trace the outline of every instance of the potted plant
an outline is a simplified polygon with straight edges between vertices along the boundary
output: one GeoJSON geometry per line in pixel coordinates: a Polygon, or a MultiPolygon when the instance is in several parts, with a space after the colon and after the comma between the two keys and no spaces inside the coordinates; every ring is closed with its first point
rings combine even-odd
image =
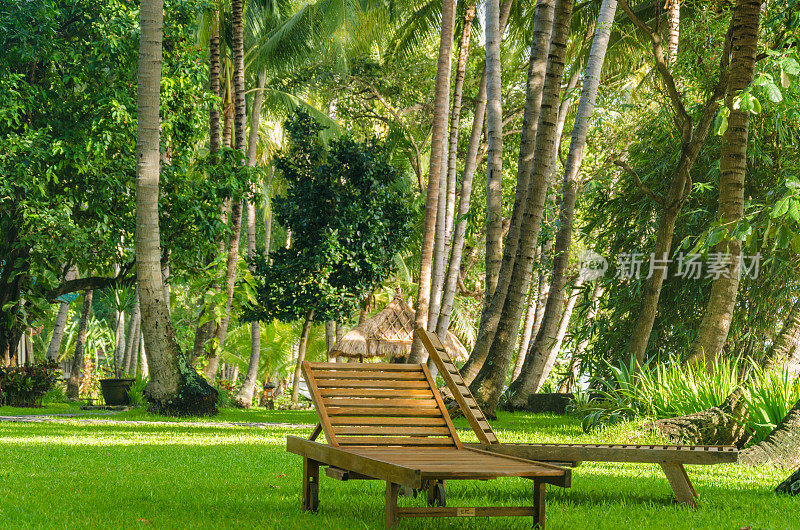
{"type": "MultiPolygon", "coordinates": [[[[105,378],[99,380],[103,398],[107,406],[122,406],[129,405],[130,401],[128,395],[128,391],[135,382],[135,378],[126,377],[122,377],[121,371],[118,365],[118,357],[120,352],[115,351],[111,356],[113,364],[113,377],[105,378]]],[[[105,292],[102,295],[105,303],[119,315],[131,309],[136,303],[137,294],[135,288],[131,287],[124,287],[105,292]]]]}

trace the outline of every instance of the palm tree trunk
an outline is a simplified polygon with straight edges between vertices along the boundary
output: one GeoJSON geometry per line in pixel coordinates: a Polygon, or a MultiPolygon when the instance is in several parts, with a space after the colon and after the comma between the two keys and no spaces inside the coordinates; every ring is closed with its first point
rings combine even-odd
{"type": "Polygon", "coordinates": [[[159,118],[163,20],[163,0],[144,0],[141,4],[141,33],[139,49],[138,89],[137,168],[136,195],[136,236],[135,240],[138,284],[142,317],[142,327],[151,376],[147,391],[149,399],[156,404],[165,404],[177,393],[180,382],[177,354],[169,311],[165,298],[161,265],[161,256],[158,208],[160,163],[159,152],[159,118]]]}
{"type": "Polygon", "coordinates": [[[329,362],[336,362],[335,356],[332,356],[332,351],[336,343],[336,322],[332,320],[325,321],[326,354],[327,360],[329,362]]]}
{"type": "Polygon", "coordinates": [[[141,26],[139,50],[136,160],[137,164],[136,197],[136,231],[135,244],[138,285],[144,341],[150,372],[150,381],[146,390],[148,399],[156,410],[180,414],[212,414],[216,412],[216,391],[203,382],[188,366],[187,359],[183,358],[175,338],[165,293],[162,271],[158,207],[160,163],[159,150],[159,118],[163,25],[163,0],[144,0],[140,6],[141,26]]]}
{"type": "Polygon", "coordinates": [[[70,376],[67,382],[67,396],[76,400],[79,396],[80,385],[83,378],[85,344],[87,335],[89,317],[91,312],[93,295],[93,291],[89,290],[84,293],[84,297],[77,335],[75,348],[71,367],[70,376]]]}
{"type": "MultiPolygon", "coordinates": [[[[530,342],[536,320],[537,310],[539,299],[539,291],[541,275],[537,274],[532,275],[532,281],[529,289],[524,321],[522,327],[522,333],[517,351],[517,356],[511,378],[512,381],[517,378],[521,370],[530,342]]],[[[537,260],[541,251],[538,249],[535,260],[537,260]]]]}
{"type": "MultiPolygon", "coordinates": [[[[455,0],[442,0],[442,18],[435,89],[430,164],[423,231],[415,324],[415,328],[427,328],[431,290],[431,274],[437,213],[443,161],[449,106],[451,61],[455,19],[455,0]]],[[[415,336],[408,362],[417,363],[425,360],[424,350],[420,342],[415,336]]]]}
{"type": "Polygon", "coordinates": [[[536,3],[533,38],[527,76],[526,99],[518,164],[516,194],[508,235],[504,246],[498,286],[491,296],[485,290],[483,310],[476,343],[467,361],[460,371],[468,385],[472,381],[486,360],[495,334],[510,280],[508,272],[512,268],[519,240],[519,233],[526,204],[536,139],[548,65],[548,55],[554,21],[556,0],[543,0],[536,3]]]}
{"type": "Polygon", "coordinates": [[[53,332],[51,338],[45,358],[48,360],[52,359],[54,360],[58,358],[69,313],[69,303],[62,301],[59,305],[59,309],[55,320],[53,332]]]}
{"type": "MultiPolygon", "coordinates": [[[[530,346],[531,339],[535,337],[540,327],[544,312],[549,291],[549,278],[542,269],[536,275],[532,275],[533,281],[529,290],[529,295],[534,297],[529,302],[523,326],[523,333],[511,378],[512,382],[519,376],[530,346]]],[[[562,135],[571,101],[564,97],[559,107],[559,117],[556,126],[556,145],[559,146],[554,154],[556,157],[561,145],[562,135]]],[[[536,253],[534,260],[542,264],[549,261],[549,256],[552,250],[552,240],[548,240],[536,253]],[[540,260],[541,256],[547,256],[547,260],[540,260]]],[[[576,64],[565,89],[566,94],[576,87],[582,67],[580,63],[576,64]]],[[[555,170],[551,173],[555,176],[555,170]]]]}
{"type": "Polygon", "coordinates": [[[128,328],[126,332],[127,341],[121,369],[122,373],[126,376],[130,376],[133,363],[132,359],[138,355],[138,338],[140,326],[140,307],[138,299],[138,294],[136,294],[134,304],[131,311],[128,328]]]}
{"type": "MultiPolygon", "coordinates": [[[[723,135],[720,151],[720,159],[718,221],[731,231],[744,214],[744,193],[749,125],[749,112],[734,108],[734,98],[752,83],[756,59],[761,8],[760,0],[738,0],[734,16],[737,20],[733,27],[733,36],[730,75],[725,104],[729,108],[728,126],[723,135]]],[[[703,363],[707,369],[712,369],[726,341],[732,319],[740,281],[741,240],[729,237],[722,240],[716,248],[717,252],[729,254],[729,259],[724,273],[713,281],[709,300],[687,363],[703,363]]]]}
{"type": "Polygon", "coordinates": [[[544,363],[540,366],[534,364],[534,370],[538,373],[536,377],[535,388],[534,392],[538,392],[542,387],[551,372],[561,348],[565,336],[568,328],[575,305],[580,294],[580,288],[583,282],[582,278],[578,277],[568,298],[560,319],[559,325],[552,344],[546,357],[544,363]]]}
{"type": "Polygon", "coordinates": [[[519,377],[512,384],[512,406],[520,407],[527,403],[528,395],[538,389],[543,381],[542,376],[553,363],[552,352],[561,318],[572,237],[575,205],[577,196],[577,175],[581,165],[589,127],[589,122],[594,110],[603,65],[617,5],[616,0],[602,0],[594,37],[587,64],[582,89],[563,177],[563,194],[559,217],[559,228],[556,238],[549,293],[542,322],[519,377]]]}
{"type": "Polygon", "coordinates": [[[740,455],[740,462],[750,465],[769,464],[784,467],[795,467],[800,466],[800,402],[799,400],[777,427],[762,441],[743,451],[740,455]]]}
{"type": "Polygon", "coordinates": [[[520,225],[519,240],[510,276],[504,281],[506,294],[505,300],[495,296],[491,305],[502,305],[499,317],[490,329],[496,329],[491,341],[492,360],[487,359],[470,385],[470,389],[486,413],[493,416],[503,389],[515,343],[525,295],[528,291],[536,246],[544,210],[544,205],[551,165],[554,159],[556,124],[558,117],[559,100],[573,4],[573,0],[559,0],[556,5],[548,59],[547,73],[542,91],[542,99],[534,147],[534,157],[525,206],[525,213],[520,225]],[[502,327],[497,326],[501,321],[509,324],[502,327]]]}
{"type": "MultiPolygon", "coordinates": [[[[455,227],[440,311],[436,329],[437,335],[443,336],[449,327],[460,272],[467,225],[466,215],[469,211],[472,186],[474,174],[478,164],[478,155],[485,118],[487,85],[486,72],[484,68],[475,102],[472,128],[464,163],[457,218],[459,220],[455,227]]],[[[501,10],[501,26],[505,29],[513,1],[507,0],[503,4],[501,10]]]]}
{"type": "MultiPolygon", "coordinates": [[[[115,373],[115,377],[119,377],[124,366],[126,346],[125,321],[125,311],[118,311],[116,314],[115,339],[114,357],[115,373]]],[[[118,300],[119,300],[118,295],[116,295],[118,300]]]]}
{"type": "MultiPolygon", "coordinates": [[[[224,96],[220,92],[220,49],[219,26],[219,13],[217,9],[213,9],[209,42],[209,81],[211,93],[221,98],[224,96]]],[[[209,111],[209,125],[210,139],[209,148],[213,163],[213,158],[219,150],[220,143],[220,124],[219,109],[216,104],[211,104],[209,111]]]]}
{"type": "Polygon", "coordinates": [[[298,356],[295,369],[293,385],[291,395],[291,399],[292,403],[297,403],[299,398],[299,383],[301,376],[301,367],[306,355],[307,346],[310,329],[313,317],[314,311],[310,309],[304,321],[300,338],[298,352],[298,356]]]}
{"type": "MultiPolygon", "coordinates": [[[[440,186],[439,207],[437,214],[437,237],[434,248],[431,298],[428,322],[428,329],[437,329],[444,295],[443,290],[446,275],[447,259],[450,251],[453,221],[455,215],[457,154],[458,138],[466,64],[469,49],[472,21],[475,14],[475,6],[470,4],[465,13],[453,91],[452,111],[450,121],[450,134],[446,154],[443,159],[448,165],[442,172],[446,177],[446,185],[440,186]]],[[[436,373],[436,367],[429,358],[428,363],[432,373],[436,373]]]]}
{"type": "MultiPolygon", "coordinates": [[[[458,139],[462,106],[463,90],[470,44],[472,23],[475,15],[475,5],[471,3],[467,7],[465,13],[453,92],[453,99],[450,126],[450,135],[448,144],[447,189],[448,196],[445,229],[445,257],[449,256],[451,247],[456,203],[458,139]]],[[[503,15],[501,7],[501,26],[504,26],[503,15]]]]}
{"type": "MultiPolygon", "coordinates": [[[[231,19],[233,38],[233,93],[234,121],[233,125],[234,147],[244,154],[246,149],[245,138],[245,100],[243,20],[244,0],[231,0],[231,19]]],[[[233,202],[231,206],[229,221],[228,225],[231,230],[227,251],[225,292],[227,301],[225,311],[216,333],[217,342],[220,347],[224,344],[230,320],[233,294],[236,277],[236,266],[238,261],[242,214],[243,206],[241,202],[233,202]]],[[[208,359],[208,363],[204,371],[207,379],[213,381],[217,373],[219,362],[219,353],[212,351],[208,359]]]]}
{"type": "Polygon", "coordinates": [[[488,152],[486,172],[486,224],[485,287],[484,310],[488,305],[497,285],[502,257],[502,139],[502,101],[500,42],[501,38],[499,20],[500,0],[487,0],[485,6],[485,48],[487,83],[487,108],[486,117],[488,152]]]}
{"type": "MultiPolygon", "coordinates": [[[[719,106],[719,102],[726,92],[727,85],[730,42],[726,38],[725,48],[720,63],[719,78],[710,95],[705,101],[696,124],[688,113],[681,99],[674,77],[670,74],[665,61],[661,38],[658,34],[637,17],[626,0],[619,0],[619,4],[634,24],[650,38],[657,71],[664,82],[669,99],[675,113],[678,131],[681,136],[681,149],[678,162],[670,177],[666,196],[659,198],[660,215],[652,255],[659,260],[666,260],[670,254],[675,224],[683,204],[691,190],[692,182],[690,172],[704,143],[719,106]]],[[[654,323],[666,268],[656,267],[645,283],[640,307],[628,346],[628,353],[641,366],[645,361],[647,347],[654,323]]],[[[732,27],[727,34],[732,36],[732,27]]]]}
{"type": "MultiPolygon", "coordinates": [[[[252,404],[254,391],[258,376],[261,340],[260,322],[254,320],[251,324],[251,340],[250,355],[246,377],[236,397],[236,402],[240,407],[249,408],[252,404]]],[[[263,91],[266,80],[266,70],[262,69],[258,79],[258,90],[254,95],[251,111],[250,129],[247,150],[247,162],[249,167],[255,167],[257,160],[257,148],[261,109],[263,102],[263,91]]],[[[248,257],[253,258],[256,254],[256,210],[254,202],[249,202],[247,206],[247,245],[248,257]]]]}

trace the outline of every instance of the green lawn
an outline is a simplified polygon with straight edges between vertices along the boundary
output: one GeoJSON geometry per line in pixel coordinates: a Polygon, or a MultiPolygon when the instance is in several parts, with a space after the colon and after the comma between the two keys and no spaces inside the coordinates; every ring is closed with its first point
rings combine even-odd
{"type": "MultiPolygon", "coordinates": [[[[257,429],[233,426],[206,427],[186,422],[163,425],[89,425],[70,419],[65,424],[0,423],[0,527],[57,527],[252,528],[381,528],[383,523],[383,483],[359,481],[341,483],[322,477],[319,514],[302,513],[300,509],[301,458],[284,451],[285,435],[309,435],[308,428],[257,429]]],[[[785,470],[726,465],[688,469],[701,497],[697,511],[674,504],[665,478],[657,465],[585,464],[574,470],[572,489],[549,489],[548,528],[683,528],[736,529],[744,527],[771,529],[800,528],[800,499],[773,495],[772,488],[789,473],[785,470]]],[[[584,436],[576,418],[503,413],[495,425],[502,441],[625,442],[659,441],[631,424],[615,427],[602,434],[584,436]]],[[[486,482],[448,482],[448,506],[529,503],[530,483],[516,478],[486,482]]],[[[478,519],[401,520],[400,528],[530,528],[530,518],[478,519]]],[[[254,411],[224,410],[214,421],[314,423],[314,412],[254,411]]],[[[160,419],[139,411],[129,411],[112,419],[160,419]]],[[[465,440],[473,439],[462,420],[458,424],[465,440]]],[[[0,416],[21,411],[2,408],[0,416]]],[[[401,498],[401,505],[422,502],[401,498]]]]}

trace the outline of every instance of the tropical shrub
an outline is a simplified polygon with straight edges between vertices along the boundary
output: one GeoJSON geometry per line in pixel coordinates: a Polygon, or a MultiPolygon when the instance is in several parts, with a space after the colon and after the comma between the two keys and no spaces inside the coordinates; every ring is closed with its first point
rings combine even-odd
{"type": "Polygon", "coordinates": [[[53,388],[57,380],[57,372],[58,364],[53,361],[47,361],[39,364],[28,364],[18,367],[0,367],[0,402],[6,405],[25,407],[41,407],[43,398],[48,391],[53,388]]]}
{"type": "Polygon", "coordinates": [[[751,443],[757,443],[764,439],[782,420],[800,399],[800,378],[785,365],[772,370],[765,370],[758,366],[754,366],[752,375],[749,379],[744,395],[748,416],[747,428],[751,435],[751,443]]]}
{"type": "MultiPolygon", "coordinates": [[[[669,363],[657,365],[652,371],[646,366],[634,376],[634,360],[627,364],[621,362],[616,366],[608,364],[605,371],[610,375],[594,378],[594,384],[598,389],[600,397],[586,401],[585,395],[570,408],[578,413],[584,413],[583,428],[587,432],[639,416],[658,419],[684,416],[722,405],[738,386],[742,377],[739,359],[724,359],[716,361],[712,370],[684,367],[678,358],[672,357],[669,363]]],[[[756,443],[772,431],[800,398],[800,378],[785,365],[766,370],[751,362],[751,373],[745,384],[744,397],[747,409],[746,428],[751,434],[751,442],[756,443]]]]}

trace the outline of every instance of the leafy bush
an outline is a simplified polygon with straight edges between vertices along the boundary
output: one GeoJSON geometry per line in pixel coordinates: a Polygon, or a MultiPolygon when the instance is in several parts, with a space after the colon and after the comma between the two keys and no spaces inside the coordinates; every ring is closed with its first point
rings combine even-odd
{"type": "Polygon", "coordinates": [[[149,377],[144,377],[138,376],[127,392],[129,403],[129,405],[135,407],[143,405],[145,401],[144,391],[149,381],[149,377]]]}
{"type": "MultiPolygon", "coordinates": [[[[661,364],[651,370],[646,366],[634,376],[634,360],[614,366],[607,364],[608,376],[594,378],[601,397],[586,402],[585,397],[573,403],[572,409],[584,413],[583,428],[587,432],[639,416],[659,419],[684,416],[722,405],[725,400],[737,387],[741,378],[740,364],[737,359],[726,359],[718,360],[711,371],[696,367],[684,367],[678,358],[673,357],[668,364],[661,364]]],[[[746,382],[744,397],[748,413],[746,428],[751,433],[753,443],[762,440],[786,415],[800,397],[800,379],[784,365],[767,371],[752,363],[752,373],[746,382]]]]}
{"type": "Polygon", "coordinates": [[[758,443],[766,437],[788,413],[794,405],[800,398],[800,379],[785,365],[775,369],[767,371],[758,366],[754,366],[752,375],[749,380],[745,390],[744,397],[748,414],[747,428],[752,434],[751,442],[758,443]]]}
{"type": "Polygon", "coordinates": [[[43,398],[48,391],[53,388],[57,380],[57,374],[58,364],[53,361],[47,361],[42,363],[26,365],[19,367],[0,367],[0,402],[10,406],[33,407],[41,407],[43,398]]]}
{"type": "Polygon", "coordinates": [[[44,404],[51,403],[65,403],[71,401],[66,394],[66,390],[64,384],[55,384],[51,389],[46,392],[42,400],[44,404]]]}
{"type": "Polygon", "coordinates": [[[222,379],[217,379],[216,382],[215,387],[218,393],[217,400],[217,408],[223,408],[232,406],[236,389],[236,383],[234,382],[222,379]]]}

